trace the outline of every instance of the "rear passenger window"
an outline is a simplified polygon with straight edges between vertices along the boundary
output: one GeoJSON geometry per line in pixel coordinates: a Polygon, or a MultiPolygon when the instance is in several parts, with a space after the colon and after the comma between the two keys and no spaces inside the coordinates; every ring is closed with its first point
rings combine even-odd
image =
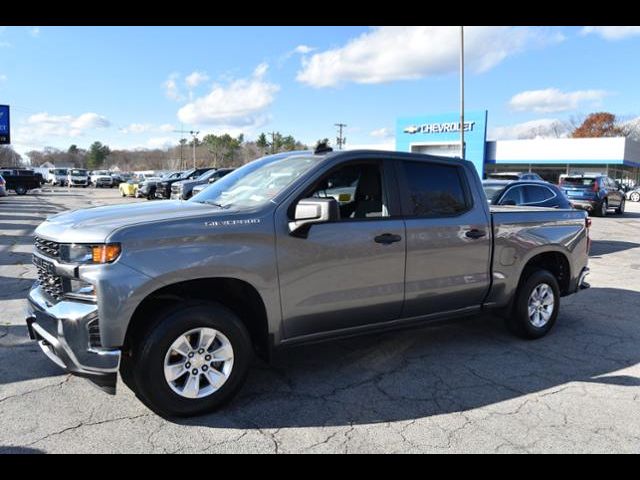
{"type": "Polygon", "coordinates": [[[459,167],[419,162],[403,161],[401,164],[407,184],[407,191],[405,195],[406,213],[411,216],[418,216],[435,217],[456,215],[462,213],[468,209],[469,205],[466,198],[464,184],[459,167]]]}
{"type": "Polygon", "coordinates": [[[500,204],[504,205],[508,202],[514,202],[515,205],[521,205],[525,203],[524,196],[523,187],[513,187],[508,189],[508,190],[500,201],[500,204]]]}
{"type": "Polygon", "coordinates": [[[555,195],[552,191],[545,187],[539,186],[526,186],[525,189],[525,202],[523,203],[529,204],[542,203],[553,198],[555,195]]]}

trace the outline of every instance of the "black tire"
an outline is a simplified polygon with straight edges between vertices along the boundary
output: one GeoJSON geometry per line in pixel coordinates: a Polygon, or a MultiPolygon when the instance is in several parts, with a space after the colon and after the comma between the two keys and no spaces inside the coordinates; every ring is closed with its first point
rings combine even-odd
{"type": "Polygon", "coordinates": [[[619,215],[623,215],[625,211],[626,205],[626,200],[623,198],[621,201],[620,205],[615,209],[615,213],[619,215]]]}
{"type": "Polygon", "coordinates": [[[594,215],[600,217],[605,217],[607,214],[608,206],[608,202],[605,198],[598,206],[594,211],[594,215]]]}
{"type": "Polygon", "coordinates": [[[634,192],[630,194],[630,200],[634,202],[640,202],[640,193],[636,192],[634,192]]]}
{"type": "Polygon", "coordinates": [[[244,384],[253,355],[252,342],[245,326],[234,312],[217,303],[207,302],[187,304],[165,313],[141,335],[133,342],[131,364],[125,366],[124,376],[132,372],[132,378],[126,383],[132,383],[132,388],[141,401],[158,414],[167,417],[188,417],[212,412],[230,400],[244,384]],[[229,340],[233,349],[233,367],[226,381],[218,390],[203,398],[193,399],[182,397],[171,389],[164,376],[164,360],[168,350],[175,340],[190,330],[204,327],[212,328],[224,334],[229,340]]]}
{"type": "Polygon", "coordinates": [[[15,193],[18,195],[25,195],[27,194],[27,190],[26,187],[22,186],[17,186],[15,189],[15,193]]]}
{"type": "Polygon", "coordinates": [[[558,282],[554,275],[548,271],[543,269],[529,269],[524,272],[523,277],[518,288],[511,313],[507,318],[507,327],[516,335],[526,339],[538,339],[543,337],[548,334],[555,324],[560,306],[560,294],[558,282]],[[552,289],[554,300],[554,306],[551,316],[544,326],[539,327],[534,325],[530,319],[528,310],[530,297],[534,289],[543,284],[548,285],[552,289]]]}

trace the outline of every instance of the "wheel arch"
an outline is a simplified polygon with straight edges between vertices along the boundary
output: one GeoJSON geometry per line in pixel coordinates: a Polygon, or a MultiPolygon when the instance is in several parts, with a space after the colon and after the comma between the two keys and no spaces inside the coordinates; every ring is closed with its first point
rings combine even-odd
{"type": "Polygon", "coordinates": [[[229,277],[213,277],[188,280],[164,286],[147,295],[137,306],[130,319],[125,335],[123,349],[125,353],[131,350],[131,346],[150,324],[158,312],[175,307],[181,301],[212,301],[217,302],[232,310],[238,315],[249,332],[256,354],[266,360],[270,359],[272,347],[269,333],[267,312],[264,300],[256,288],[246,281],[229,277]]]}

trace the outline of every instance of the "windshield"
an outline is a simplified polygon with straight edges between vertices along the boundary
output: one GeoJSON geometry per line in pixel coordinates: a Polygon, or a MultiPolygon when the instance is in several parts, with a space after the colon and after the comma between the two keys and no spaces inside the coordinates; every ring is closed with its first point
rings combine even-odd
{"type": "Polygon", "coordinates": [[[65,169],[55,169],[57,170],[53,170],[54,175],[65,175],[67,174],[67,170],[65,169]]]}
{"type": "Polygon", "coordinates": [[[70,175],[75,176],[85,176],[87,175],[87,171],[86,170],[72,169],[74,170],[70,170],[70,175]]]}
{"type": "Polygon", "coordinates": [[[505,187],[505,185],[497,184],[484,184],[483,186],[487,199],[490,204],[494,203],[494,202],[505,187]]]}
{"type": "Polygon", "coordinates": [[[258,206],[269,201],[280,193],[296,179],[306,172],[325,157],[306,154],[301,155],[290,152],[290,153],[265,157],[252,162],[225,176],[192,198],[192,201],[217,205],[223,208],[227,207],[246,208],[258,206]]]}
{"type": "Polygon", "coordinates": [[[207,180],[215,174],[216,170],[214,169],[215,170],[211,170],[204,173],[198,177],[197,178],[198,181],[203,181],[207,180]]]}

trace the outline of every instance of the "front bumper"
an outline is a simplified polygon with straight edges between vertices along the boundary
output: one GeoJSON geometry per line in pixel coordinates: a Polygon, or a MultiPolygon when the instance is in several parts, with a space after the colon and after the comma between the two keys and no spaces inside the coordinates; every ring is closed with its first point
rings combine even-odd
{"type": "Polygon", "coordinates": [[[29,293],[26,316],[26,321],[30,338],[37,341],[42,350],[48,358],[62,368],[73,374],[89,379],[100,388],[108,393],[114,394],[121,357],[120,349],[104,349],[91,343],[89,327],[97,322],[98,309],[95,304],[64,300],[52,305],[48,300],[37,282],[29,293]]]}

